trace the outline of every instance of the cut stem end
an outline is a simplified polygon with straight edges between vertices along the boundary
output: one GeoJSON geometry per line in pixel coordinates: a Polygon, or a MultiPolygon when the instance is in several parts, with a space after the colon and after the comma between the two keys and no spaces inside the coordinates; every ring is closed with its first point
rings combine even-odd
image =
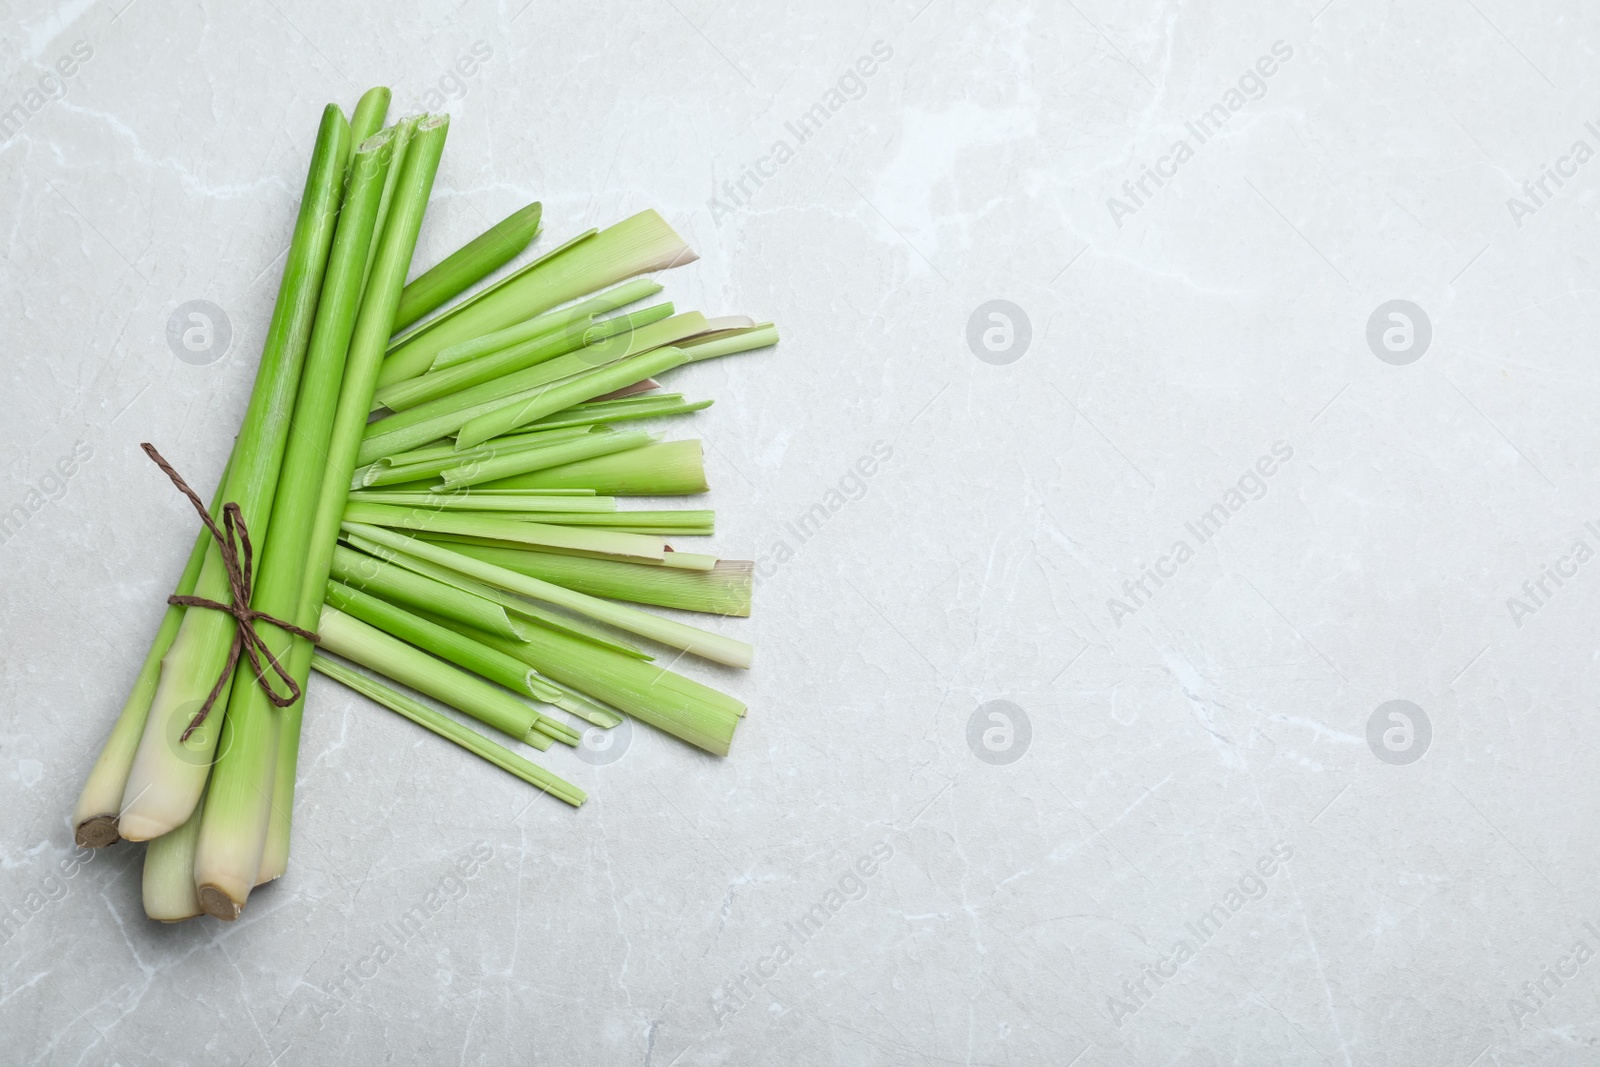
{"type": "Polygon", "coordinates": [[[118,820],[116,814],[99,814],[84,820],[75,828],[75,839],[77,846],[85,848],[103,848],[116,843],[122,839],[118,826],[118,820]]]}
{"type": "Polygon", "coordinates": [[[209,884],[202,884],[198,889],[198,899],[201,907],[205,913],[221,920],[231,922],[237,920],[243,911],[243,904],[235,901],[222,888],[209,884]]]}

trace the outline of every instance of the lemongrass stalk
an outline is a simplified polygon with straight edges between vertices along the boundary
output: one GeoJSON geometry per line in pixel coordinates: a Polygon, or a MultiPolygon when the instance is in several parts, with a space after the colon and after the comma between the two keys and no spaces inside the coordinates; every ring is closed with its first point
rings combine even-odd
{"type": "MultiPolygon", "coordinates": [[[[590,429],[586,427],[564,427],[554,430],[542,430],[495,439],[465,453],[455,448],[453,441],[445,441],[408,452],[394,455],[378,461],[378,465],[412,465],[433,460],[454,458],[459,462],[468,454],[491,455],[502,449],[539,446],[557,440],[569,439],[590,429]]],[[[592,491],[578,489],[562,491],[567,495],[593,495],[592,491]]]]}
{"type": "MultiPolygon", "coordinates": [[[[569,496],[585,498],[594,498],[594,491],[590,489],[579,489],[569,488],[550,490],[498,490],[476,489],[467,490],[463,495],[510,496],[552,497],[569,496]]],[[[423,494],[426,499],[434,499],[434,493],[423,494]]],[[[599,499],[610,499],[614,502],[614,498],[595,498],[599,499]]],[[[415,492],[410,489],[405,492],[415,492]]]]}
{"type": "MultiPolygon", "coordinates": [[[[385,354],[391,356],[425,334],[432,333],[487,301],[499,301],[501,291],[516,284],[526,275],[540,268],[548,262],[567,253],[571,249],[592,239],[600,233],[599,229],[591,228],[546,251],[508,276],[484,288],[433,317],[391,338],[385,354]]],[[[519,315],[511,322],[523,321],[534,313],[519,315]]],[[[390,384],[392,380],[380,378],[380,385],[390,384]]]]}
{"type": "Polygon", "coordinates": [[[548,519],[554,524],[591,528],[598,526],[619,532],[650,536],[670,537],[677,538],[714,536],[715,530],[711,524],[690,525],[675,521],[661,524],[641,523],[572,523],[563,518],[552,516],[548,519]]]}
{"type": "Polygon", "coordinates": [[[521,549],[456,543],[454,547],[461,554],[594,596],[719,615],[746,616],[750,614],[753,586],[753,562],[719,560],[710,571],[693,571],[521,549]]]}
{"type": "Polygon", "coordinates": [[[535,672],[535,681],[550,686],[549,702],[603,729],[609,729],[621,723],[624,717],[620,712],[586,694],[535,672]]]}
{"type": "Polygon", "coordinates": [[[419,125],[426,116],[413,116],[396,122],[394,127],[390,165],[380,199],[376,224],[366,260],[362,284],[363,296],[370,282],[372,272],[387,226],[389,217],[410,150],[410,145],[419,125]]]}
{"type": "Polygon", "coordinates": [[[624,716],[600,702],[586,696],[569,687],[565,687],[529,668],[529,681],[540,699],[569,711],[573,714],[605,729],[609,729],[621,723],[624,716]]]}
{"type": "Polygon", "coordinates": [[[511,542],[635,558],[660,560],[666,553],[661,538],[599,530],[585,530],[507,518],[498,515],[466,512],[444,512],[427,508],[404,508],[351,501],[347,505],[344,517],[346,523],[368,524],[406,530],[467,534],[511,542]]]}
{"type": "Polygon", "coordinates": [[[425,459],[401,462],[398,457],[385,457],[367,467],[359,480],[361,488],[400,484],[437,477],[446,469],[499,456],[543,448],[550,444],[583,438],[593,427],[581,426],[542,431],[538,433],[502,438],[471,450],[459,451],[450,446],[441,446],[436,450],[427,450],[425,459]]]}
{"type": "Polygon", "coordinates": [[[666,395],[631,397],[609,402],[580,404],[529,424],[529,430],[564,428],[692,413],[712,406],[712,400],[688,402],[679,393],[666,395]]]}
{"type": "Polygon", "coordinates": [[[522,342],[505,347],[476,359],[435,370],[380,388],[375,396],[375,406],[398,413],[536,365],[583,346],[585,336],[592,323],[592,316],[586,316],[573,326],[556,332],[540,334],[522,342]]]}
{"type": "Polygon", "coordinates": [[[641,431],[614,432],[601,430],[540,448],[522,450],[485,458],[472,458],[465,463],[442,470],[440,492],[448,492],[511,476],[621,452],[653,443],[657,440],[654,435],[641,431]]]}
{"type": "MultiPolygon", "coordinates": [[[[709,537],[715,534],[712,524],[689,524],[673,521],[661,524],[627,521],[627,512],[608,517],[614,521],[599,522],[573,522],[559,514],[531,513],[527,518],[552,525],[588,528],[600,528],[616,532],[663,538],[709,537]]],[[[696,553],[688,554],[692,561],[672,560],[672,556],[685,554],[674,550],[666,552],[660,561],[638,561],[698,570],[710,569],[711,561],[701,565],[699,558],[703,556],[714,562],[715,557],[696,553]]],[[[470,543],[492,544],[502,543],[499,539],[458,535],[470,543]]],[[[611,558],[609,553],[582,552],[582,555],[593,558],[611,558]]],[[[434,540],[449,539],[446,535],[430,535],[434,540]]]]}
{"type": "MultiPolygon", "coordinates": [[[[337,216],[348,151],[349,126],[337,106],[329,105],[323,116],[279,292],[250,399],[221,496],[238,505],[256,545],[267,540],[271,512],[302,367],[309,342],[337,216]]],[[[224,670],[237,623],[227,612],[205,609],[185,612],[174,642],[164,658],[159,682],[126,786],[118,831],[129,840],[150,840],[174,829],[189,818],[203,789],[218,730],[196,730],[184,741],[178,740],[224,670]]],[[[208,547],[195,595],[218,601],[230,599],[229,584],[219,546],[208,547]]],[[[224,707],[212,709],[220,721],[224,707]]]]}
{"type": "MultiPolygon", "coordinates": [[[[384,675],[443,702],[519,740],[524,740],[542,717],[535,708],[476,675],[460,669],[325,603],[317,629],[324,649],[384,675]]],[[[567,784],[550,775],[553,790],[567,784]]]]}
{"type": "Polygon", "coordinates": [[[391,531],[352,521],[345,524],[347,531],[438,564],[500,588],[561,607],[637,635],[731,666],[749,667],[754,650],[747,643],[650,614],[639,609],[584,594],[391,531]]]}
{"type": "Polygon", "coordinates": [[[475,491],[492,490],[535,491],[571,487],[592,488],[597,494],[619,496],[649,495],[658,496],[698,494],[707,490],[701,442],[693,439],[658,443],[620,453],[501,479],[474,487],[475,491]]]}
{"type": "Polygon", "coordinates": [[[567,525],[585,525],[611,527],[646,525],[672,529],[710,530],[714,524],[715,511],[711,509],[668,509],[664,510],[628,510],[604,512],[564,512],[540,513],[539,521],[567,525]]]}
{"type": "Polygon", "coordinates": [[[499,391],[506,392],[556,380],[613,361],[631,353],[668,343],[678,335],[668,330],[667,339],[637,347],[643,340],[663,333],[658,324],[672,316],[674,306],[669,302],[594,323],[592,317],[557,333],[545,334],[476,359],[440,370],[434,370],[379,390],[375,398],[380,404],[398,413],[487,382],[500,380],[499,391]],[[507,377],[537,366],[538,372],[507,377]]]}
{"type": "Polygon", "coordinates": [[[147,917],[161,922],[174,923],[197,917],[204,913],[197,893],[194,876],[194,860],[205,804],[203,795],[185,822],[170,832],[149,841],[145,849],[141,885],[142,901],[147,917]]]}
{"type": "MultiPolygon", "coordinates": [[[[72,820],[76,845],[87,848],[106,847],[120,840],[118,820],[127,779],[146,722],[160,674],[161,661],[172,644],[186,609],[180,605],[169,604],[127,699],[79,795],[72,820]]],[[[204,529],[199,533],[173,595],[184,596],[193,594],[211,539],[210,532],[204,529]]],[[[210,509],[213,520],[221,523],[223,503],[220,484],[210,509]]],[[[228,481],[226,467],[219,483],[228,481]]]]}
{"type": "Polygon", "coordinates": [[[593,512],[538,512],[538,521],[559,525],[600,527],[630,532],[646,532],[652,535],[667,536],[712,536],[714,532],[714,512],[710,510],[643,510],[639,511],[593,512]]]}
{"type": "Polygon", "coordinates": [[[519,272],[487,295],[441,321],[436,328],[422,330],[395,349],[386,362],[380,382],[385,385],[423,373],[442,350],[475,337],[480,337],[626,279],[692,262],[697,256],[656,211],[648,209],[519,272]]]}
{"type": "MultiPolygon", "coordinates": [[[[528,681],[529,672],[525,664],[462,633],[449,629],[378,597],[335,581],[327,583],[326,604],[422,650],[524,696],[535,697],[528,681]]],[[[536,711],[531,724],[553,737],[569,744],[577,744],[578,734],[562,723],[536,711]]]]}
{"type": "MultiPolygon", "coordinates": [[[[366,256],[389,161],[391,134],[381,132],[359,148],[352,167],[352,180],[333,245],[274,505],[271,534],[262,550],[259,579],[252,595],[252,607],[276,618],[290,619],[298,613],[302,578],[346,356],[358,309],[366,256]]],[[[230,922],[238,917],[256,880],[269,821],[277,755],[280,712],[258,685],[235,686],[225,723],[234,743],[218,758],[209,787],[209,797],[197,847],[195,874],[201,904],[209,914],[230,922]]],[[[271,658],[286,664],[293,639],[288,632],[266,622],[255,625],[271,658]]]]}
{"type": "Polygon", "coordinates": [[[690,355],[691,362],[752,351],[777,344],[780,339],[775,325],[768,323],[746,329],[741,329],[723,333],[714,333],[699,339],[692,339],[680,346],[690,355]]]}
{"type": "Polygon", "coordinates": [[[635,397],[637,394],[648,393],[661,388],[661,384],[653,378],[647,378],[626,386],[622,387],[596,397],[592,398],[594,402],[608,402],[635,397]]]}
{"type": "MultiPolygon", "coordinates": [[[[354,535],[348,535],[352,545],[364,552],[442,585],[453,587],[499,605],[510,613],[568,633],[631,657],[649,660],[651,655],[585,619],[556,612],[546,607],[476,580],[445,567],[354,535]]],[[[521,625],[513,619],[514,638],[521,640],[521,625]]],[[[418,603],[418,610],[424,610],[426,606],[418,603]]]]}
{"type": "Polygon", "coordinates": [[[508,437],[499,437],[463,454],[451,440],[404,453],[399,453],[379,459],[377,466],[407,467],[434,459],[455,459],[459,462],[467,454],[483,454],[491,456],[498,451],[514,448],[536,448],[551,442],[562,442],[589,432],[589,427],[563,427],[556,430],[535,430],[529,434],[515,434],[508,437]]]}
{"type": "Polygon", "coordinates": [[[691,553],[677,550],[667,552],[662,561],[663,567],[680,569],[699,572],[711,571],[719,561],[718,557],[708,554],[691,553]]]}
{"type": "MultiPolygon", "coordinates": [[[[620,722],[620,717],[603,703],[561,686],[552,679],[545,677],[511,651],[543,628],[531,623],[522,625],[524,636],[514,643],[498,636],[475,631],[457,621],[420,608],[415,614],[419,622],[432,624],[445,634],[475,644],[477,653],[502,657],[507,663],[506,671],[521,670],[524,676],[523,686],[537,700],[561,708],[607,730],[620,722]]],[[[535,724],[535,729],[548,731],[551,738],[574,748],[581,739],[581,735],[569,727],[561,726],[561,730],[554,730],[547,719],[535,724]]],[[[430,634],[427,639],[443,644],[444,638],[430,634]]],[[[553,629],[572,638],[571,632],[559,627],[553,629]]],[[[433,652],[431,645],[421,645],[433,652]]]]}
{"type": "MultiPolygon", "coordinates": [[[[677,349],[663,348],[594,369],[579,353],[572,353],[423,403],[373,423],[368,429],[357,460],[362,465],[398,453],[412,450],[436,439],[453,435],[478,418],[500,410],[512,417],[494,422],[495,432],[477,434],[471,441],[458,436],[457,447],[464,450],[535,419],[597,396],[620,384],[626,384],[688,361],[677,349]],[[562,381],[575,373],[579,378],[562,381]]],[[[475,364],[466,364],[461,370],[470,370],[475,364]]]]}
{"type": "Polygon", "coordinates": [[[362,502],[406,506],[423,506],[448,510],[504,511],[517,513],[550,511],[561,512],[603,513],[616,511],[616,498],[592,496],[587,497],[548,495],[533,492],[503,495],[475,493],[469,490],[461,493],[445,494],[434,492],[395,492],[378,489],[365,489],[351,493],[350,499],[362,502]]]}
{"type": "MultiPolygon", "coordinates": [[[[318,627],[326,650],[438,700],[528,744],[544,748],[549,737],[534,727],[533,709],[501,689],[467,672],[462,671],[325,604],[318,627]]],[[[578,807],[585,798],[584,792],[550,772],[530,763],[537,785],[559,799],[578,807]]]]}
{"type": "Polygon", "coordinates": [[[620,656],[553,630],[532,626],[527,640],[510,646],[497,637],[487,642],[533,666],[541,674],[587,694],[714,754],[727,756],[736,726],[746,710],[743,702],[663,667],[620,656]]]}
{"type": "Polygon", "coordinates": [[[594,316],[618,309],[660,292],[664,286],[651,279],[637,278],[568,307],[538,315],[503,329],[452,346],[440,352],[429,367],[429,371],[437,371],[486,355],[539,336],[569,329],[578,323],[588,323],[594,316]]]}
{"type": "Polygon", "coordinates": [[[312,660],[313,669],[365,696],[441,737],[451,741],[482,759],[538,788],[545,789],[542,771],[525,758],[413,698],[319,653],[312,660]]]}
{"type": "Polygon", "coordinates": [[[569,554],[586,558],[626,562],[668,569],[681,569],[695,571],[710,571],[716,565],[717,557],[710,554],[692,553],[674,549],[672,545],[665,545],[661,559],[652,559],[546,546],[529,546],[523,543],[509,543],[505,540],[477,535],[434,531],[421,531],[417,534],[424,540],[448,545],[457,543],[507,548],[526,547],[548,552],[569,554]]]}
{"type": "Polygon", "coordinates": [[[394,331],[403,330],[497,270],[525,250],[539,231],[542,209],[540,202],[533,202],[500,221],[412,281],[403,290],[394,325],[394,331]]]}
{"type": "Polygon", "coordinates": [[[572,379],[558,381],[512,398],[509,402],[475,414],[458,428],[456,438],[458,447],[465,449],[514,430],[545,416],[688,362],[687,355],[674,347],[665,347],[642,353],[596,369],[572,379]]]}
{"type": "Polygon", "coordinates": [[[534,395],[543,385],[505,396],[490,382],[381,419],[371,424],[361,444],[357,462],[364,466],[390,456],[415,450],[456,433],[462,425],[476,415],[513,403],[525,396],[534,395]]]}
{"type": "MultiPolygon", "coordinates": [[[[147,916],[164,922],[178,922],[203,914],[194,876],[196,850],[209,792],[209,787],[201,796],[189,818],[178,828],[147,843],[142,878],[142,897],[147,916]]],[[[236,679],[237,675],[225,684],[218,700],[225,704],[236,679]]],[[[208,720],[203,729],[211,729],[213,724],[208,720]]]]}
{"type": "Polygon", "coordinates": [[[343,584],[372,594],[401,606],[424,607],[478,629],[516,640],[519,635],[504,607],[466,590],[439,582],[362,552],[338,545],[335,550],[330,576],[343,584]]]}
{"type": "MultiPolygon", "coordinates": [[[[431,116],[420,120],[403,161],[396,157],[389,166],[403,171],[394,188],[375,261],[369,265],[360,308],[348,350],[301,587],[297,624],[315,630],[359,442],[368,417],[376,379],[448,131],[448,116],[431,116]]],[[[272,813],[258,878],[264,881],[280,876],[287,867],[300,734],[304,699],[284,711],[280,724],[277,769],[273,785],[272,813]]],[[[311,645],[296,639],[290,654],[289,671],[302,686],[309,673],[311,645]]]]}
{"type": "Polygon", "coordinates": [[[392,97],[389,87],[379,86],[368,90],[359,100],[350,120],[352,145],[361,146],[382,129],[392,97]]]}

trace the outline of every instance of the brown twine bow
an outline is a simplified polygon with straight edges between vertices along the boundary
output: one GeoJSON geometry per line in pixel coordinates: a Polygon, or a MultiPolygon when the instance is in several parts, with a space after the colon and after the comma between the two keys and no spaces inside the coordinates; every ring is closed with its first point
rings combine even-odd
{"type": "Polygon", "coordinates": [[[258,619],[313,642],[319,642],[319,635],[250,607],[253,549],[241,509],[235,501],[226,503],[223,510],[223,530],[219,528],[202,502],[185,481],[150,443],[142,443],[143,450],[190,501],[217,542],[230,585],[232,604],[227,604],[200,597],[175,594],[167,598],[169,604],[223,611],[233,616],[237,626],[226,664],[205,702],[179,739],[181,744],[204,722],[236,666],[242,651],[248,657],[260,687],[274,706],[286,709],[301,698],[301,689],[292,676],[273,655],[253,625],[258,619]],[[289,690],[289,696],[278,696],[260,663],[262,655],[289,690]]]}

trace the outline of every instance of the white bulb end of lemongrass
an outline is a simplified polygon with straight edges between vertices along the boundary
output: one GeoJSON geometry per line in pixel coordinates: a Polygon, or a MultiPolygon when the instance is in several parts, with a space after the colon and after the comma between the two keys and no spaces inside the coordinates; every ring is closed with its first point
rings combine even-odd
{"type": "Polygon", "coordinates": [[[118,820],[118,832],[123,839],[136,842],[149,841],[162,836],[177,828],[181,821],[176,823],[148,814],[134,810],[124,811],[118,820]]]}

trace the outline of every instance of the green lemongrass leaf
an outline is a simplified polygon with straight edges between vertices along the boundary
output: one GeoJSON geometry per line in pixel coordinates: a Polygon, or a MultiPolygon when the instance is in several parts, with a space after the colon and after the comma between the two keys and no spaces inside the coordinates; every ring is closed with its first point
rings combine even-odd
{"type": "MultiPolygon", "coordinates": [[[[489,455],[501,450],[525,447],[537,447],[558,440],[569,439],[588,431],[588,427],[562,427],[554,430],[544,429],[495,439],[467,452],[489,455]]],[[[456,459],[459,463],[464,457],[463,451],[456,449],[452,440],[377,460],[378,465],[408,466],[439,459],[456,459]]],[[[590,490],[567,490],[568,495],[593,494],[590,490]]]]}
{"type": "MultiPolygon", "coordinates": [[[[584,319],[557,333],[545,334],[482,357],[441,370],[429,372],[379,390],[375,400],[397,413],[492,381],[494,389],[472,394],[473,398],[488,393],[507,393],[558,380],[666,342],[658,341],[639,347],[640,339],[662,336],[662,329],[644,330],[671,315],[673,306],[667,303],[592,324],[584,319]]],[[[664,331],[669,340],[674,331],[664,331]]]]}
{"type": "Polygon", "coordinates": [[[469,512],[447,512],[425,508],[406,508],[352,501],[347,504],[344,521],[408,530],[463,534],[490,538],[494,540],[644,559],[660,560],[665,554],[665,546],[659,537],[573,528],[507,518],[501,515],[469,512]]]}
{"type": "Polygon", "coordinates": [[[670,551],[663,556],[662,566],[669,569],[679,569],[697,572],[704,572],[712,570],[719,561],[717,557],[707,554],[691,553],[680,551],[670,551]]]}
{"type": "Polygon", "coordinates": [[[546,495],[537,493],[495,494],[478,494],[470,490],[449,494],[434,492],[395,492],[378,489],[366,489],[351,494],[350,499],[360,502],[406,506],[418,506],[451,510],[500,511],[517,513],[551,511],[567,513],[603,513],[616,511],[616,497],[585,497],[546,495]]]}
{"type": "Polygon", "coordinates": [[[624,721],[623,715],[605,704],[542,675],[530,667],[530,682],[540,694],[541,699],[605,729],[610,729],[624,721]]]}
{"type": "MultiPolygon", "coordinates": [[[[416,556],[358,536],[346,534],[350,543],[363,552],[442,584],[455,587],[496,604],[516,615],[571,634],[631,657],[650,660],[653,656],[585,619],[556,612],[547,607],[416,556]]],[[[516,628],[515,639],[522,639],[522,631],[516,628]]]]}
{"type": "MultiPolygon", "coordinates": [[[[333,633],[334,640],[327,650],[436,699],[520,740],[531,732],[531,718],[527,727],[518,730],[522,717],[514,709],[534,710],[487,682],[429,656],[368,625],[324,605],[320,629],[333,633]],[[392,672],[377,664],[385,663],[399,668],[392,672]],[[500,701],[516,708],[499,707],[500,701]]],[[[530,762],[531,783],[576,807],[587,797],[581,789],[530,762]]]]}
{"type": "Polygon", "coordinates": [[[426,459],[401,464],[395,457],[384,457],[368,467],[361,480],[361,488],[403,484],[436,477],[448,469],[512,454],[542,449],[554,443],[579,439],[588,435],[592,427],[570,427],[543,431],[538,434],[528,434],[496,439],[497,443],[491,443],[463,452],[447,446],[438,450],[430,450],[426,459]]]}
{"type": "Polygon", "coordinates": [[[653,378],[647,378],[597,396],[591,399],[595,402],[608,402],[635,397],[640,394],[647,394],[660,389],[662,384],[653,378]]]}
{"type": "Polygon", "coordinates": [[[405,607],[425,608],[473,627],[511,639],[518,639],[519,635],[504,607],[455,585],[442,583],[359,551],[336,545],[330,576],[345,584],[405,607]]]}
{"type": "Polygon", "coordinates": [[[437,371],[493,353],[539,336],[564,331],[579,323],[588,323],[597,315],[620,308],[661,291],[663,287],[652,279],[635,279],[568,307],[538,315],[504,329],[454,345],[440,352],[428,369],[437,371]]]}
{"type": "Polygon", "coordinates": [[[716,755],[726,756],[745,705],[737,699],[662,667],[617,655],[553,630],[533,626],[527,641],[501,649],[529,664],[542,675],[590,696],[716,755]]]}
{"type": "Polygon", "coordinates": [[[533,202],[500,221],[412,281],[403,290],[394,325],[394,332],[400,332],[494,272],[521,253],[533,240],[539,230],[542,210],[540,202],[533,202]]]}
{"type": "MultiPolygon", "coordinates": [[[[691,526],[679,524],[651,524],[630,523],[626,524],[605,524],[605,528],[621,532],[654,537],[714,537],[715,531],[712,525],[691,526]]],[[[595,524],[573,523],[562,521],[554,521],[556,525],[591,526],[595,524]]],[[[669,556],[677,553],[668,553],[669,556]]]]}
{"type": "Polygon", "coordinates": [[[458,448],[467,449],[563,409],[684,364],[689,358],[677,348],[665,347],[632,356],[566,380],[555,382],[509,398],[509,402],[477,413],[460,425],[456,437],[458,448]]]}
{"type": "Polygon", "coordinates": [[[583,434],[575,438],[533,449],[520,449],[505,454],[471,458],[465,463],[445,469],[439,474],[443,480],[438,492],[448,492],[515,475],[621,452],[654,443],[656,439],[653,435],[642,431],[614,432],[602,431],[583,434]]]}
{"type": "MultiPolygon", "coordinates": [[[[477,315],[483,302],[503,303],[502,291],[515,285],[527,275],[541,268],[546,264],[596,237],[601,231],[591,228],[546,251],[508,276],[486,287],[435,317],[419,324],[393,338],[388,346],[387,355],[392,356],[428,335],[434,334],[463,316],[470,318],[477,315]]],[[[385,376],[380,378],[380,387],[424,371],[424,367],[397,377],[385,376]]],[[[531,312],[511,318],[506,326],[523,321],[540,312],[531,312]]],[[[470,333],[471,337],[483,336],[483,331],[470,333]]]]}
{"type": "Polygon", "coordinates": [[[520,741],[526,738],[541,716],[536,708],[473,673],[461,669],[324,602],[318,628],[322,648],[444,702],[520,741]]]}
{"type": "Polygon", "coordinates": [[[437,399],[379,420],[370,425],[362,442],[358,456],[358,463],[369,464],[386,457],[420,449],[425,443],[457,434],[461,426],[475,416],[538,394],[546,386],[537,386],[503,396],[499,382],[489,382],[465,391],[437,399]]]}
{"type": "MultiPolygon", "coordinates": [[[[587,316],[572,327],[553,333],[542,334],[478,358],[439,370],[435,370],[383,387],[375,396],[375,404],[394,412],[408,411],[419,406],[548,362],[559,356],[581,348],[592,318],[587,316]]],[[[547,372],[541,371],[534,377],[541,377],[547,372]]],[[[563,376],[557,370],[555,377],[563,376]]]]}
{"type": "Polygon", "coordinates": [[[689,342],[681,346],[689,354],[691,362],[751,351],[777,344],[779,340],[778,331],[774,324],[769,323],[747,329],[734,330],[724,334],[715,334],[689,342]]]}
{"type": "MultiPolygon", "coordinates": [[[[237,504],[257,544],[270,535],[269,523],[293,411],[336,223],[349,149],[349,125],[335,105],[324,111],[278,295],[250,398],[221,495],[237,504]]],[[[206,729],[197,729],[185,742],[176,740],[227,667],[229,651],[237,631],[237,621],[225,611],[186,611],[166,657],[128,778],[120,811],[119,832],[130,840],[150,840],[176,828],[188,819],[202,793],[225,708],[215,708],[206,729]]],[[[229,581],[219,546],[209,546],[196,586],[196,595],[221,602],[230,599],[229,581]]]]}
{"type": "Polygon", "coordinates": [[[597,512],[560,512],[540,513],[538,521],[564,525],[584,525],[614,528],[637,526],[650,526],[672,530],[711,530],[714,524],[714,509],[684,509],[680,510],[648,510],[597,512]]]}
{"type": "Polygon", "coordinates": [[[351,521],[346,523],[346,530],[514,593],[560,607],[629,632],[730,666],[749,667],[754,650],[747,643],[650,614],[639,609],[584,594],[503,568],[436,545],[383,529],[351,521]]]}
{"type": "Polygon", "coordinates": [[[718,560],[710,571],[694,571],[522,549],[457,543],[454,547],[461,554],[594,596],[719,615],[746,616],[750,614],[753,586],[753,562],[718,560]]]}
{"type": "MultiPolygon", "coordinates": [[[[375,422],[368,429],[358,462],[364,464],[401,452],[413,450],[436,438],[458,435],[457,448],[465,450],[535,419],[686,362],[687,358],[670,347],[633,356],[633,344],[650,342],[691,326],[703,317],[690,312],[617,338],[628,343],[619,349],[604,343],[556,357],[419,404],[375,422]],[[479,417],[503,409],[512,416],[494,431],[462,441],[458,431],[479,417]]],[[[480,365],[501,360],[499,355],[441,372],[444,377],[476,373],[480,365]]],[[[529,345],[537,349],[542,342],[537,340],[529,345]]]]}
{"type": "MultiPolygon", "coordinates": [[[[581,557],[632,563],[679,570],[710,571],[714,566],[718,558],[714,555],[677,551],[667,544],[660,560],[577,549],[569,549],[540,545],[528,545],[524,542],[509,542],[504,539],[457,533],[432,531],[423,531],[418,534],[424,540],[447,545],[457,543],[506,548],[526,547],[548,552],[576,555],[581,557]]],[[[674,535],[682,532],[674,530],[674,535]]]]}
{"type": "Polygon", "coordinates": [[[554,692],[549,702],[595,725],[608,729],[620,724],[624,718],[623,714],[601,701],[570,687],[535,672],[537,680],[546,683],[554,692]]]}
{"type": "Polygon", "coordinates": [[[546,772],[520,755],[413,698],[321,654],[313,656],[312,668],[432,732],[451,741],[477,756],[540,789],[546,789],[546,772]]]}
{"type": "MultiPolygon", "coordinates": [[[[310,550],[311,526],[321,493],[326,459],[348,347],[355,325],[367,252],[388,167],[391,135],[380,133],[358,148],[351,165],[351,180],[329,259],[274,502],[272,527],[264,543],[256,541],[261,563],[250,606],[275,618],[290,619],[298,613],[305,560],[310,550]]],[[[200,902],[209,914],[230,921],[237,918],[257,880],[267,829],[279,744],[279,712],[259,685],[236,686],[225,712],[230,741],[212,769],[205,817],[201,825],[194,867],[200,902]]],[[[255,626],[271,659],[285,663],[293,640],[288,632],[268,623],[255,626]]]]}
{"type": "MultiPolygon", "coordinates": [[[[528,671],[523,663],[460,632],[449,629],[378,597],[335,581],[327,583],[325,603],[411,645],[524,696],[535,696],[528,682],[528,671]]],[[[570,744],[577,744],[578,734],[558,721],[536,712],[531,723],[549,735],[570,744]]]]}
{"type": "Polygon", "coordinates": [[[684,341],[678,346],[685,348],[753,330],[760,326],[753,317],[746,315],[729,315],[708,318],[706,328],[694,337],[684,341]]]}
{"type": "Polygon", "coordinates": [[[696,256],[657,212],[645,210],[518,272],[491,292],[459,308],[433,328],[420,330],[397,345],[385,363],[382,384],[390,384],[424,372],[443,349],[500,329],[632,277],[692,262],[696,256]]]}
{"type": "MultiPolygon", "coordinates": [[[[301,627],[315,631],[357,450],[370,409],[375,380],[448,133],[448,117],[432,116],[420,120],[402,162],[397,155],[389,170],[401,167],[402,174],[394,186],[375,260],[369,263],[359,312],[348,349],[333,426],[324,461],[324,474],[304,567],[296,621],[301,627]]],[[[272,880],[287,869],[303,700],[280,712],[278,765],[273,783],[270,825],[260,864],[259,881],[272,880]]],[[[311,643],[297,639],[292,645],[288,669],[303,689],[310,672],[311,643]]]]}
{"type": "Polygon", "coordinates": [[[529,424],[529,429],[558,428],[600,424],[692,413],[712,406],[713,400],[686,402],[679,393],[666,395],[630,397],[614,401],[580,404],[529,424]]]}
{"type": "Polygon", "coordinates": [[[657,443],[619,453],[509,477],[475,486],[473,490],[541,491],[579,486],[593,489],[598,494],[616,496],[660,496],[697,494],[707,490],[701,442],[692,439],[657,443]]]}

